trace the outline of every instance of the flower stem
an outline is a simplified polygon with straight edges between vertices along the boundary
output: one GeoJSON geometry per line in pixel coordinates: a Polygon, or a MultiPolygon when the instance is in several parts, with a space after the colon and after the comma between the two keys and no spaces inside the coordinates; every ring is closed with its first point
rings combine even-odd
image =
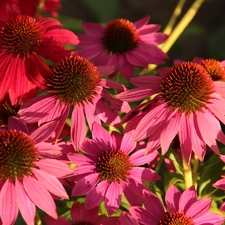
{"type": "Polygon", "coordinates": [[[176,8],[175,8],[171,17],[168,23],[163,32],[164,33],[169,35],[169,33],[170,35],[172,31],[178,17],[181,13],[184,5],[186,1],[187,0],[179,0],[178,4],[177,2],[176,8]]]}
{"type": "Polygon", "coordinates": [[[185,182],[186,188],[188,188],[193,185],[192,171],[190,163],[188,164],[185,159],[186,158],[182,157],[183,167],[184,180],[185,182]]]}
{"type": "Polygon", "coordinates": [[[194,155],[193,171],[193,183],[196,189],[197,189],[198,175],[198,171],[199,161],[197,155],[194,155]]]}

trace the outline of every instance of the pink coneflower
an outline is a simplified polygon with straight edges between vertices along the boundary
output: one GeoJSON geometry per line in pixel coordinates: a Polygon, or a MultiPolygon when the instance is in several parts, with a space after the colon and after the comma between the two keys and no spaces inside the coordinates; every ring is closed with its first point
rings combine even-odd
{"type": "Polygon", "coordinates": [[[92,136],[93,140],[89,139],[85,140],[80,148],[84,155],[77,153],[68,154],[69,159],[76,164],[75,171],[76,175],[74,179],[77,181],[72,191],[72,196],[79,196],[86,195],[84,206],[89,209],[98,205],[104,201],[107,210],[110,215],[117,211],[121,203],[122,191],[131,205],[141,205],[142,190],[147,188],[141,181],[151,182],[160,178],[154,171],[149,168],[141,167],[143,165],[149,162],[153,158],[155,158],[155,153],[145,156],[145,149],[135,151],[136,143],[132,141],[132,134],[127,134],[123,136],[117,132],[109,133],[99,124],[95,123],[93,126],[92,136]]]}
{"type": "Polygon", "coordinates": [[[1,85],[0,92],[0,101],[4,96],[8,92],[13,105],[18,103],[23,98],[27,99],[27,98],[35,95],[35,89],[36,87],[44,88],[45,81],[43,77],[49,77],[49,70],[48,66],[41,57],[50,60],[55,61],[71,53],[62,46],[65,44],[77,44],[78,42],[77,36],[73,32],[64,29],[60,29],[62,25],[59,21],[51,18],[47,18],[37,21],[33,18],[28,16],[18,16],[7,21],[0,27],[0,81],[1,85]]]}
{"type": "MultiPolygon", "coordinates": [[[[110,218],[106,218],[106,221],[109,223],[107,224],[104,222],[103,224],[102,221],[106,216],[104,215],[98,215],[99,211],[99,207],[97,206],[91,209],[86,209],[81,203],[77,202],[75,202],[72,207],[71,210],[71,214],[72,224],[81,225],[116,225],[112,223],[110,223],[110,220],[114,220],[110,218]]],[[[71,225],[71,222],[70,222],[66,219],[62,217],[58,217],[58,218],[56,221],[54,218],[47,216],[44,218],[46,225],[71,225]]]]}
{"type": "Polygon", "coordinates": [[[225,220],[223,216],[221,215],[209,212],[211,205],[211,199],[206,198],[197,200],[197,195],[195,190],[193,186],[187,189],[181,194],[176,187],[172,185],[167,191],[165,197],[166,211],[159,198],[154,194],[148,191],[144,191],[144,196],[143,200],[145,208],[135,206],[128,208],[131,214],[140,224],[145,225],[157,225],[174,224],[197,225],[205,225],[203,224],[212,225],[221,225],[225,220]]]}
{"type": "Polygon", "coordinates": [[[115,65],[115,73],[120,72],[125,78],[129,79],[133,75],[135,66],[146,68],[150,64],[163,64],[167,58],[166,54],[156,46],[162,43],[167,39],[166,35],[158,32],[160,26],[156,24],[147,25],[151,17],[147,16],[142,19],[134,23],[133,23],[126,19],[116,19],[108,22],[104,28],[101,25],[89,22],[84,22],[82,26],[86,34],[79,35],[80,42],[78,46],[80,47],[79,54],[89,59],[93,59],[93,62],[97,65],[115,65]]]}
{"type": "Polygon", "coordinates": [[[67,193],[58,179],[73,175],[73,172],[67,164],[58,160],[54,159],[61,152],[61,148],[57,145],[53,145],[44,141],[51,135],[51,131],[50,127],[55,126],[54,122],[51,124],[46,124],[36,130],[30,134],[28,134],[28,127],[16,119],[12,117],[8,124],[8,129],[1,129],[0,132],[0,217],[4,225],[10,225],[14,223],[18,215],[19,210],[26,223],[30,225],[34,224],[34,220],[36,213],[35,205],[52,217],[57,218],[56,207],[51,194],[60,198],[64,198],[68,199],[67,193]]]}
{"type": "Polygon", "coordinates": [[[143,76],[131,79],[131,80],[138,88],[116,95],[116,98],[129,101],[136,101],[155,95],[154,99],[139,106],[126,115],[124,120],[128,120],[129,129],[134,129],[134,140],[142,140],[149,137],[148,148],[147,152],[156,147],[161,147],[162,154],[166,153],[174,137],[178,134],[181,150],[187,162],[190,160],[192,150],[197,155],[200,160],[203,160],[206,150],[206,144],[216,153],[219,154],[219,149],[215,140],[225,143],[225,136],[222,131],[219,121],[225,124],[225,119],[224,115],[225,109],[224,98],[225,82],[213,81],[203,66],[193,62],[183,62],[168,69],[160,76],[143,76]],[[130,118],[134,115],[133,119],[130,118]]]}
{"type": "Polygon", "coordinates": [[[19,113],[20,117],[30,123],[38,122],[39,124],[54,120],[58,120],[59,122],[57,129],[57,134],[59,134],[68,116],[70,109],[72,110],[71,123],[71,128],[72,136],[76,137],[74,140],[74,146],[76,150],[79,148],[86,135],[86,127],[85,114],[90,129],[94,121],[100,123],[100,119],[107,123],[113,125],[121,122],[117,111],[128,112],[130,109],[128,103],[112,98],[108,92],[102,87],[110,88],[114,88],[120,91],[124,91],[126,87],[113,81],[104,79],[100,77],[100,72],[109,73],[113,70],[111,67],[101,67],[96,68],[89,60],[72,53],[69,57],[62,58],[52,69],[51,77],[48,78],[46,85],[49,93],[43,96],[32,99],[23,104],[19,113]],[[105,98],[108,102],[108,104],[104,103],[105,98]]]}

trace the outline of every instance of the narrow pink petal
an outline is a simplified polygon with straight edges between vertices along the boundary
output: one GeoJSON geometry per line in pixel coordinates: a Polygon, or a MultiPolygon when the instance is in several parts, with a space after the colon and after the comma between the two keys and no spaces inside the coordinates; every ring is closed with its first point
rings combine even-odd
{"type": "Polygon", "coordinates": [[[105,198],[105,202],[106,208],[109,214],[110,215],[111,215],[117,211],[121,203],[122,196],[121,191],[121,187],[119,183],[117,182],[112,182],[109,186],[106,192],[105,198]]]}
{"type": "Polygon", "coordinates": [[[35,205],[27,195],[25,191],[23,186],[18,179],[16,179],[15,184],[16,198],[18,206],[20,210],[20,212],[23,218],[26,222],[26,223],[30,225],[34,225],[35,220],[36,210],[35,205]]]}
{"type": "Polygon", "coordinates": [[[211,201],[212,203],[211,199],[208,199],[204,198],[206,199],[201,199],[195,202],[187,209],[186,214],[193,218],[196,218],[203,215],[210,210],[211,206],[211,201]]]}
{"type": "Polygon", "coordinates": [[[162,103],[154,108],[143,117],[136,128],[134,135],[134,140],[142,140],[146,138],[152,134],[156,132],[156,131],[159,127],[163,126],[165,120],[167,119],[169,111],[166,103],[162,103]]]}
{"type": "Polygon", "coordinates": [[[71,215],[72,219],[75,223],[78,223],[82,221],[86,221],[87,222],[92,223],[97,220],[98,215],[98,211],[99,211],[98,207],[95,207],[91,209],[86,209],[81,203],[77,202],[75,202],[72,207],[71,211],[71,215]]]}
{"type": "Polygon", "coordinates": [[[172,112],[168,119],[165,123],[162,130],[161,129],[161,134],[160,138],[161,146],[162,155],[164,155],[167,151],[168,150],[171,143],[174,138],[177,134],[180,127],[180,123],[181,113],[177,110],[176,110],[172,112]]]}
{"type": "Polygon", "coordinates": [[[146,57],[144,56],[146,55],[144,55],[138,51],[133,51],[135,50],[131,51],[130,50],[129,54],[126,54],[126,58],[130,64],[143,68],[146,68],[147,67],[149,62],[148,61],[146,57]]]}
{"type": "Polygon", "coordinates": [[[104,65],[108,65],[108,61],[109,61],[111,57],[111,53],[107,50],[105,50],[103,51],[96,56],[93,60],[94,65],[99,66],[104,65]]]}
{"type": "Polygon", "coordinates": [[[76,104],[72,113],[71,124],[72,122],[71,131],[72,143],[73,143],[75,150],[79,150],[81,145],[84,140],[86,136],[87,131],[86,128],[86,124],[85,120],[84,111],[83,107],[77,104],[76,104]]]}
{"type": "Polygon", "coordinates": [[[139,225],[139,223],[127,213],[124,211],[123,210],[120,216],[120,219],[119,219],[121,223],[125,225],[125,224],[134,225],[139,225]]]}
{"type": "Polygon", "coordinates": [[[58,121],[56,120],[54,121],[53,121],[46,123],[35,130],[30,136],[30,137],[38,143],[46,140],[51,136],[55,129],[58,123],[58,121]]]}
{"type": "Polygon", "coordinates": [[[86,48],[79,49],[78,52],[79,55],[86,58],[90,60],[91,59],[96,57],[97,56],[104,50],[102,45],[100,44],[96,44],[92,46],[89,46],[86,48]]]}
{"type": "Polygon", "coordinates": [[[224,99],[225,97],[225,83],[220,81],[214,81],[214,85],[216,92],[217,93],[223,97],[224,99]]]}
{"type": "Polygon", "coordinates": [[[112,88],[122,92],[122,91],[126,91],[126,87],[123,85],[112,80],[106,79],[101,79],[101,85],[107,88],[112,88]]]}
{"type": "Polygon", "coordinates": [[[71,225],[71,224],[66,218],[62,217],[59,216],[57,219],[55,219],[49,216],[45,216],[44,219],[45,224],[48,225],[71,225]]]}
{"type": "Polygon", "coordinates": [[[43,186],[39,181],[32,177],[26,177],[26,175],[23,179],[23,182],[24,188],[29,197],[34,203],[36,205],[42,210],[48,214],[49,215],[56,219],[57,217],[56,207],[54,202],[50,194],[43,186]]]}
{"type": "Polygon", "coordinates": [[[150,16],[145,16],[145,17],[135,22],[134,23],[134,24],[136,27],[138,29],[142,27],[148,23],[150,19],[150,16]]]}
{"type": "Polygon", "coordinates": [[[115,70],[115,66],[111,65],[106,65],[102,66],[96,66],[98,71],[100,74],[101,75],[108,75],[112,74],[115,70]]]}
{"type": "Polygon", "coordinates": [[[44,39],[47,38],[51,40],[53,40],[62,44],[70,44],[77,45],[79,42],[78,38],[72,31],[64,29],[51,29],[43,34],[43,37],[44,39]]]}
{"type": "Polygon", "coordinates": [[[158,152],[155,152],[157,151],[151,153],[147,155],[146,154],[146,150],[144,149],[140,149],[142,150],[138,150],[133,153],[130,157],[130,161],[133,166],[138,166],[143,165],[150,162],[154,160],[158,154],[158,152]]]}
{"type": "Polygon", "coordinates": [[[9,225],[14,224],[18,215],[18,206],[16,200],[16,193],[14,184],[8,180],[6,180],[1,189],[0,194],[0,216],[3,224],[5,225],[9,225]]]}
{"type": "Polygon", "coordinates": [[[93,124],[92,136],[93,140],[97,143],[102,150],[110,149],[111,145],[111,135],[100,125],[96,123],[93,124]]]}
{"type": "Polygon", "coordinates": [[[91,174],[90,174],[86,176],[77,182],[77,183],[74,187],[72,191],[72,196],[81,196],[87,194],[91,189],[93,187],[99,182],[100,176],[98,173],[93,173],[91,174]]]}
{"type": "Polygon", "coordinates": [[[121,150],[128,155],[134,150],[136,146],[136,142],[135,142],[131,139],[133,139],[133,134],[131,133],[125,133],[122,139],[122,141],[120,147],[121,150]]]}
{"type": "Polygon", "coordinates": [[[192,150],[191,135],[191,127],[192,123],[188,121],[193,121],[193,116],[192,112],[189,116],[189,120],[188,119],[185,114],[182,114],[180,120],[180,129],[178,133],[180,142],[181,149],[185,159],[188,163],[190,160],[192,150]]]}
{"type": "Polygon", "coordinates": [[[185,190],[181,195],[179,203],[179,207],[180,211],[186,213],[189,208],[190,207],[191,207],[193,203],[197,201],[197,196],[194,186],[191,186],[191,187],[185,190]]]}
{"type": "Polygon", "coordinates": [[[157,196],[149,191],[144,191],[144,194],[143,199],[144,205],[147,211],[151,214],[157,219],[162,218],[164,216],[165,212],[164,208],[161,202],[157,196]]]}
{"type": "Polygon", "coordinates": [[[36,161],[35,164],[37,166],[43,170],[51,175],[55,176],[56,177],[61,178],[70,176],[74,174],[73,170],[65,163],[58,160],[53,159],[49,159],[45,158],[47,159],[41,159],[40,161],[36,161]]]}
{"type": "Polygon", "coordinates": [[[44,18],[42,19],[38,22],[38,23],[43,26],[45,30],[47,30],[55,28],[59,28],[63,25],[56,19],[52,18],[44,18]]]}
{"type": "Polygon", "coordinates": [[[90,139],[85,139],[83,143],[82,142],[81,150],[85,153],[91,156],[94,156],[96,158],[102,154],[102,150],[96,142],[90,139]]]}
{"type": "Polygon", "coordinates": [[[44,142],[40,142],[42,143],[37,143],[35,146],[41,154],[49,157],[53,156],[57,156],[61,154],[62,154],[62,148],[57,145],[54,145],[50,143],[44,142]]]}
{"type": "Polygon", "coordinates": [[[129,210],[133,218],[137,220],[140,224],[147,225],[151,224],[152,225],[157,225],[160,218],[155,218],[155,216],[150,214],[146,209],[136,206],[132,207],[130,207],[129,210]]]}
{"type": "Polygon", "coordinates": [[[78,166],[80,166],[94,164],[94,161],[88,157],[82,154],[78,153],[70,153],[67,155],[70,160],[78,166]]]}
{"type": "Polygon", "coordinates": [[[124,64],[124,60],[126,60],[124,54],[114,53],[116,54],[113,54],[107,63],[107,65],[114,65],[115,67],[115,72],[119,71],[123,66],[124,64]]]}
{"type": "Polygon", "coordinates": [[[141,39],[143,42],[151,44],[156,45],[162,44],[168,37],[169,36],[163,33],[153,33],[149,34],[141,35],[141,39]]]}
{"type": "Polygon", "coordinates": [[[138,87],[141,88],[154,89],[156,93],[159,92],[160,92],[161,88],[160,89],[161,79],[162,81],[161,77],[153,75],[148,75],[144,76],[140,76],[136,77],[130,79],[131,83],[132,83],[138,87]]]}
{"type": "Polygon", "coordinates": [[[123,92],[114,96],[114,97],[123,101],[133,102],[142,100],[146,98],[148,98],[154,94],[155,94],[155,91],[151,89],[147,88],[134,88],[134,89],[123,92]]]}
{"type": "Polygon", "coordinates": [[[95,173],[96,173],[96,167],[93,162],[91,166],[91,164],[87,165],[85,165],[79,166],[74,169],[74,171],[76,175],[77,178],[77,175],[82,175],[82,177],[95,173]]]}
{"type": "Polygon", "coordinates": [[[161,27],[160,25],[156,24],[149,24],[142,27],[143,28],[138,29],[139,34],[141,37],[142,39],[142,35],[148,34],[159,31],[161,27]]]}
{"type": "Polygon", "coordinates": [[[58,196],[62,198],[68,199],[69,198],[65,190],[62,185],[57,178],[43,171],[33,168],[32,171],[37,179],[38,180],[39,180],[46,189],[50,192],[56,196],[58,196]]]}
{"type": "Polygon", "coordinates": [[[225,190],[225,178],[224,178],[222,179],[221,179],[214,183],[213,186],[220,189],[225,190]]]}
{"type": "Polygon", "coordinates": [[[195,217],[193,221],[195,224],[202,225],[207,225],[205,224],[214,225],[219,225],[223,224],[223,223],[225,220],[224,216],[221,215],[216,213],[207,212],[208,213],[204,213],[202,216],[198,216],[196,219],[195,217]]]}
{"type": "Polygon", "coordinates": [[[98,184],[97,187],[93,187],[90,191],[86,197],[84,206],[86,207],[84,208],[90,209],[95,207],[99,205],[105,198],[105,194],[107,190],[109,185],[108,181],[104,180],[98,184]]]}
{"type": "Polygon", "coordinates": [[[88,35],[95,37],[99,37],[103,36],[103,33],[104,29],[100,24],[89,22],[83,22],[82,25],[82,27],[85,33],[88,35]]]}
{"type": "Polygon", "coordinates": [[[221,140],[225,139],[225,137],[223,133],[222,132],[219,122],[208,110],[204,109],[201,111],[197,112],[197,113],[196,117],[199,129],[201,133],[201,135],[206,144],[216,153],[219,154],[219,149],[216,142],[216,138],[217,140],[219,136],[221,140]],[[206,122],[207,120],[207,124],[206,122]]]}
{"type": "Polygon", "coordinates": [[[149,168],[141,167],[133,167],[130,171],[131,176],[134,177],[135,177],[136,180],[139,180],[140,184],[142,181],[151,182],[152,182],[156,180],[160,179],[160,176],[153,170],[149,168]]]}
{"type": "Polygon", "coordinates": [[[24,122],[17,117],[9,117],[8,122],[8,128],[9,130],[13,130],[13,129],[22,131],[27,134],[29,133],[29,132],[27,124],[23,123],[24,122]]]}
{"type": "MultiPolygon", "coordinates": [[[[101,44],[102,42],[101,38],[97,37],[91,37],[90,39],[90,36],[86,34],[79,34],[77,35],[80,42],[78,42],[80,43],[76,46],[81,49],[90,46],[97,44],[101,44]]],[[[100,65],[104,65],[107,63],[100,63],[102,64],[97,64],[100,65]]]]}
{"type": "Polygon", "coordinates": [[[173,185],[171,185],[168,189],[165,196],[165,200],[168,211],[179,211],[179,202],[181,194],[177,188],[173,185]]]}

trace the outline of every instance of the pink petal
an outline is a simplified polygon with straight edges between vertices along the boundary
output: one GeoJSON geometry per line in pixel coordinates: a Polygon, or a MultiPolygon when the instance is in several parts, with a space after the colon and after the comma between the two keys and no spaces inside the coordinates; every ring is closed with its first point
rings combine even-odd
{"type": "Polygon", "coordinates": [[[179,202],[181,194],[178,190],[174,185],[171,185],[168,189],[165,196],[165,200],[168,211],[179,211],[179,202]]]}
{"type": "Polygon", "coordinates": [[[81,149],[83,152],[91,156],[94,156],[96,158],[102,154],[102,150],[96,142],[92,140],[86,139],[82,144],[81,149]]]}
{"type": "Polygon", "coordinates": [[[146,25],[139,29],[138,30],[139,34],[141,37],[142,39],[142,35],[148,34],[159,31],[161,27],[160,25],[156,24],[148,24],[150,25],[146,25]]]}
{"type": "Polygon", "coordinates": [[[125,224],[134,225],[139,225],[139,223],[127,213],[123,211],[122,212],[120,216],[120,219],[119,219],[121,223],[125,225],[125,224]]]}
{"type": "Polygon", "coordinates": [[[126,87],[123,85],[112,80],[105,79],[101,79],[101,85],[107,88],[112,88],[122,92],[122,91],[126,91],[126,87]]]}
{"type": "Polygon", "coordinates": [[[97,69],[101,75],[108,75],[112,74],[115,70],[115,66],[111,65],[106,65],[102,66],[97,66],[96,65],[97,69]]]}
{"type": "Polygon", "coordinates": [[[209,224],[210,225],[219,225],[223,224],[223,223],[225,220],[224,216],[221,215],[216,213],[206,212],[208,213],[205,213],[201,216],[196,217],[198,218],[194,218],[193,222],[196,224],[201,225],[209,224]]]}
{"type": "Polygon", "coordinates": [[[225,97],[225,83],[220,81],[214,81],[214,85],[216,92],[217,93],[223,97],[224,99],[225,97]]]}
{"type": "Polygon", "coordinates": [[[62,185],[57,178],[43,171],[33,168],[32,171],[33,172],[35,176],[47,190],[53,194],[62,198],[68,199],[69,198],[65,190],[62,185]]]}
{"type": "Polygon", "coordinates": [[[72,116],[71,120],[72,124],[71,129],[71,134],[72,140],[75,150],[79,150],[81,145],[84,140],[85,139],[87,130],[86,129],[86,124],[84,115],[84,111],[83,107],[77,104],[76,105],[72,113],[72,116]]]}
{"type": "Polygon", "coordinates": [[[84,206],[86,207],[84,208],[90,209],[95,207],[99,205],[105,198],[105,194],[107,190],[109,185],[108,181],[104,180],[98,184],[97,187],[93,187],[90,191],[86,197],[84,206]]]}
{"type": "MultiPolygon", "coordinates": [[[[121,150],[128,155],[134,150],[136,146],[136,142],[135,142],[131,139],[133,139],[133,134],[131,133],[125,133],[122,139],[122,141],[120,147],[121,150]]],[[[132,157],[134,157],[133,154],[130,158],[131,161],[132,157]]]]}
{"type": "Polygon", "coordinates": [[[71,223],[65,218],[64,217],[60,217],[60,216],[56,219],[53,218],[48,216],[45,216],[44,219],[45,224],[48,225],[71,225],[71,223]]]}
{"type": "Polygon", "coordinates": [[[225,178],[224,178],[222,179],[221,179],[214,183],[213,186],[220,189],[225,190],[225,178]]]}
{"type": "Polygon", "coordinates": [[[174,138],[177,134],[180,127],[180,123],[181,113],[177,110],[176,110],[172,112],[168,119],[165,123],[162,130],[161,129],[161,134],[160,139],[162,155],[164,155],[167,151],[168,150],[171,143],[174,138]]]}
{"type": "Polygon", "coordinates": [[[112,182],[109,186],[106,192],[105,197],[105,202],[106,208],[109,214],[110,215],[111,215],[117,211],[121,203],[122,196],[121,193],[121,188],[119,183],[117,182],[112,182]]]}
{"type": "Polygon", "coordinates": [[[74,174],[73,170],[65,163],[58,160],[52,159],[40,159],[42,160],[38,161],[35,162],[36,166],[37,166],[49,174],[59,178],[67,177],[70,176],[74,174]]]}
{"type": "Polygon", "coordinates": [[[62,148],[57,145],[53,145],[53,144],[45,142],[40,142],[42,143],[37,143],[35,146],[41,154],[46,156],[48,157],[57,156],[61,154],[62,154],[62,148]]]}
{"type": "Polygon", "coordinates": [[[78,50],[78,54],[81,56],[86,58],[90,60],[91,59],[96,57],[97,56],[104,50],[102,45],[100,44],[94,44],[96,45],[89,46],[86,48],[85,48],[78,50]]]}
{"type": "Polygon", "coordinates": [[[155,171],[150,169],[151,168],[139,167],[134,167],[130,170],[130,174],[134,177],[135,177],[136,180],[139,180],[139,182],[145,181],[148,182],[152,182],[156,180],[160,179],[160,177],[155,171]]]}
{"type": "Polygon", "coordinates": [[[161,79],[162,81],[161,77],[152,75],[148,75],[144,76],[140,76],[136,77],[130,79],[131,83],[132,83],[136,86],[140,88],[153,89],[154,89],[156,93],[161,91],[160,85],[161,83],[161,79]]]}
{"type": "Polygon", "coordinates": [[[23,186],[17,178],[15,182],[16,197],[17,203],[20,210],[20,212],[23,218],[26,222],[27,224],[34,225],[35,220],[36,210],[35,205],[27,195],[25,191],[23,186]]]}
{"type": "Polygon", "coordinates": [[[158,154],[157,152],[153,152],[147,155],[146,154],[146,150],[144,149],[140,149],[142,150],[138,150],[135,152],[130,156],[130,161],[133,166],[136,166],[143,165],[150,162],[154,160],[158,154]]]}
{"type": "Polygon", "coordinates": [[[82,27],[85,33],[88,35],[95,37],[102,37],[103,35],[104,28],[100,25],[95,23],[89,22],[83,22],[82,25],[82,27]]]}
{"type": "Polygon", "coordinates": [[[88,157],[79,153],[70,153],[67,155],[70,160],[78,166],[80,166],[94,164],[94,161],[88,157]]]}
{"type": "Polygon", "coordinates": [[[40,20],[39,23],[39,24],[43,26],[45,30],[47,30],[56,28],[60,28],[62,25],[57,19],[49,18],[44,18],[40,20]]]}
{"type": "Polygon", "coordinates": [[[49,215],[56,219],[57,217],[56,207],[54,202],[51,196],[48,191],[44,188],[40,182],[32,177],[28,177],[24,176],[23,181],[24,188],[29,197],[34,203],[36,205],[42,210],[48,214],[49,215]]]}
{"type": "Polygon", "coordinates": [[[4,225],[9,225],[14,224],[18,215],[18,206],[16,200],[16,193],[14,184],[8,180],[7,179],[1,189],[0,194],[0,216],[2,221],[4,225]]]}
{"type": "Polygon", "coordinates": [[[136,27],[138,29],[142,27],[148,23],[150,19],[150,16],[145,16],[145,17],[135,22],[134,23],[134,24],[136,27]]]}

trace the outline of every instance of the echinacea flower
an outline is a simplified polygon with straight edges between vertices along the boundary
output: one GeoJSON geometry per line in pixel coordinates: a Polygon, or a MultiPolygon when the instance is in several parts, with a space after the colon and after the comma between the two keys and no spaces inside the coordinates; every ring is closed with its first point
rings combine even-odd
{"type": "Polygon", "coordinates": [[[147,152],[149,152],[153,149],[161,147],[162,154],[166,153],[174,137],[178,134],[181,150],[187,162],[190,160],[192,150],[197,155],[200,160],[203,160],[206,150],[206,144],[216,153],[220,154],[216,140],[225,144],[225,137],[220,125],[220,121],[225,124],[225,119],[224,115],[225,109],[225,101],[224,96],[225,82],[213,81],[207,71],[200,64],[192,62],[183,62],[173,66],[167,70],[161,76],[141,76],[136,78],[132,78],[131,82],[135,84],[137,88],[118,94],[115,98],[128,101],[136,101],[147,98],[154,95],[153,100],[148,101],[132,110],[126,116],[125,120],[128,119],[128,126],[134,130],[134,140],[142,140],[149,137],[148,141],[147,152]],[[134,115],[133,119],[130,118],[134,115]]]}
{"type": "Polygon", "coordinates": [[[133,23],[126,19],[116,19],[108,22],[104,28],[101,25],[89,22],[85,22],[81,25],[86,34],[79,35],[80,42],[78,46],[80,49],[78,51],[80,55],[89,59],[93,59],[93,62],[97,65],[115,65],[115,73],[120,72],[125,78],[129,79],[133,75],[135,66],[146,68],[150,64],[160,64],[164,63],[167,56],[164,52],[157,47],[157,45],[161,44],[167,39],[167,35],[159,32],[160,26],[156,24],[147,25],[151,17],[147,16],[142,19],[134,23],[133,23]]]}
{"type": "Polygon", "coordinates": [[[72,169],[64,162],[62,162],[53,158],[59,154],[60,154],[61,148],[57,145],[53,145],[44,141],[51,135],[51,127],[55,127],[55,122],[43,125],[30,134],[29,133],[26,124],[19,122],[18,119],[11,117],[8,125],[8,129],[1,129],[0,132],[0,217],[4,225],[10,225],[15,223],[19,211],[27,224],[34,225],[34,220],[36,213],[36,206],[54,218],[57,218],[56,206],[51,194],[60,198],[68,199],[68,196],[64,188],[58,179],[59,178],[64,178],[73,175],[72,169]]]}
{"type": "MultiPolygon", "coordinates": [[[[71,209],[71,218],[73,223],[72,224],[82,225],[101,225],[105,224],[106,225],[106,223],[102,223],[102,219],[103,219],[107,216],[103,215],[98,215],[99,211],[99,207],[97,206],[91,209],[86,209],[82,204],[78,202],[74,202],[71,209]]],[[[46,216],[44,219],[46,225],[71,225],[71,224],[68,220],[62,217],[58,217],[57,219],[51,218],[53,217],[46,216]]],[[[107,218],[107,222],[110,222],[110,218],[107,218]]]]}
{"type": "Polygon", "coordinates": [[[195,190],[193,186],[187,189],[182,193],[174,186],[172,184],[167,191],[165,196],[166,210],[158,197],[154,194],[148,191],[144,191],[144,196],[143,200],[144,204],[144,208],[137,206],[133,206],[129,208],[129,210],[133,218],[135,218],[140,224],[145,225],[157,225],[174,224],[197,225],[222,225],[225,219],[222,215],[214,213],[209,212],[211,205],[211,199],[207,198],[197,199],[197,195],[195,190]]]}
{"type": "Polygon", "coordinates": [[[84,206],[89,209],[98,205],[102,202],[104,202],[107,210],[110,215],[117,211],[121,203],[122,193],[123,193],[131,205],[140,205],[141,203],[142,193],[143,189],[149,189],[141,181],[152,182],[160,178],[155,172],[149,168],[141,167],[156,157],[154,153],[145,156],[145,149],[135,150],[136,143],[132,141],[132,134],[126,134],[123,136],[117,132],[108,133],[101,125],[96,123],[93,125],[92,138],[94,139],[86,139],[83,143],[80,148],[84,154],[74,153],[69,153],[68,158],[77,166],[74,170],[76,175],[74,177],[76,183],[72,191],[72,196],[79,196],[86,195],[84,206]]]}
{"type": "Polygon", "coordinates": [[[8,92],[13,105],[17,104],[22,98],[28,99],[30,97],[36,95],[36,86],[44,89],[45,83],[44,78],[48,77],[49,73],[48,65],[44,62],[42,58],[54,61],[70,54],[68,50],[62,45],[67,44],[72,44],[76,45],[78,42],[77,36],[71,31],[64,29],[60,29],[62,25],[59,21],[51,18],[47,18],[37,21],[33,18],[25,15],[21,16],[17,16],[1,24],[0,31],[0,82],[1,86],[0,91],[0,101],[8,92]]]}
{"type": "Polygon", "coordinates": [[[74,140],[74,146],[77,151],[86,136],[86,119],[91,130],[91,128],[94,121],[100,123],[100,119],[108,124],[113,125],[120,123],[120,118],[117,111],[127,112],[131,109],[128,103],[112,98],[108,92],[103,88],[114,88],[120,91],[126,90],[124,86],[111,80],[104,79],[100,77],[100,72],[106,74],[112,72],[112,67],[106,66],[96,68],[89,60],[75,54],[71,54],[70,56],[63,58],[58,62],[55,65],[52,69],[51,76],[46,80],[46,85],[48,92],[46,95],[40,96],[30,100],[24,103],[18,113],[20,118],[30,123],[37,122],[40,124],[54,120],[58,120],[59,122],[56,133],[60,134],[62,128],[68,116],[70,109],[72,110],[71,123],[71,128],[72,136],[77,136],[74,140]],[[106,99],[108,104],[103,101],[106,99]]]}

